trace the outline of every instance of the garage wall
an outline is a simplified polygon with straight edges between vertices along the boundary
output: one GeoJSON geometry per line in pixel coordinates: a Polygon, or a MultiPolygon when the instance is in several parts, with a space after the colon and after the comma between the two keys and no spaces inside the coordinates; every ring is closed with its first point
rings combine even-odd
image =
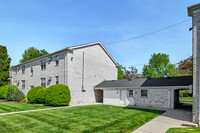
{"type": "Polygon", "coordinates": [[[120,103],[120,90],[104,90],[103,95],[103,103],[106,104],[119,105],[120,103]]]}
{"type": "Polygon", "coordinates": [[[136,89],[135,92],[134,101],[134,105],[140,107],[151,107],[159,109],[167,109],[168,107],[168,89],[148,89],[147,92],[147,97],[145,97],[141,96],[141,90],[143,89],[136,89]]]}

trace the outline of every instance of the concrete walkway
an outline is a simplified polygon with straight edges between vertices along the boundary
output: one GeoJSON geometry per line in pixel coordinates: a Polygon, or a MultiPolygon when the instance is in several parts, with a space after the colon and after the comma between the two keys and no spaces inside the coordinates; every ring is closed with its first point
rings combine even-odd
{"type": "Polygon", "coordinates": [[[58,107],[53,107],[42,109],[29,110],[21,111],[12,112],[4,113],[0,113],[0,116],[4,115],[15,114],[20,113],[31,112],[40,111],[49,110],[58,109],[67,108],[79,106],[92,105],[97,104],[99,103],[92,103],[88,104],[81,104],[73,105],[58,107]]]}
{"type": "Polygon", "coordinates": [[[191,110],[185,109],[178,109],[174,110],[167,110],[166,112],[159,116],[155,118],[149,122],[144,125],[140,127],[131,133],[165,133],[169,128],[178,127],[184,127],[180,125],[183,124],[187,124],[194,125],[196,124],[192,123],[192,114],[191,110]]]}

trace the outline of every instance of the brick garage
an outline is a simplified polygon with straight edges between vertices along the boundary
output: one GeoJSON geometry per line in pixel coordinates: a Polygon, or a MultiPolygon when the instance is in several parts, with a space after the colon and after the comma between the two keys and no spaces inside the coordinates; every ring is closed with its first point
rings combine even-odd
{"type": "Polygon", "coordinates": [[[183,76],[181,77],[177,77],[155,78],[150,79],[144,78],[140,79],[122,80],[111,80],[105,81],[101,83],[94,88],[97,90],[103,90],[103,103],[105,104],[122,105],[131,105],[139,107],[151,107],[159,109],[173,109],[177,107],[179,103],[179,90],[191,90],[192,92],[192,76],[183,76]]]}

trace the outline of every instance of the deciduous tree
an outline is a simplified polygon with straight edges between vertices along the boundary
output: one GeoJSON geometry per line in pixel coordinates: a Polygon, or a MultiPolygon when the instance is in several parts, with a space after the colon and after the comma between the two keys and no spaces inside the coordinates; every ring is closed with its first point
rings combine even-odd
{"type": "Polygon", "coordinates": [[[22,63],[33,59],[47,54],[49,53],[45,50],[44,49],[40,50],[34,47],[31,47],[27,49],[27,51],[26,49],[22,55],[22,60],[21,58],[20,63],[22,63]]]}
{"type": "Polygon", "coordinates": [[[169,56],[170,55],[160,53],[156,54],[154,53],[151,57],[148,64],[146,65],[144,65],[142,74],[146,77],[149,78],[163,77],[174,76],[175,66],[175,65],[170,63],[169,56]]]}

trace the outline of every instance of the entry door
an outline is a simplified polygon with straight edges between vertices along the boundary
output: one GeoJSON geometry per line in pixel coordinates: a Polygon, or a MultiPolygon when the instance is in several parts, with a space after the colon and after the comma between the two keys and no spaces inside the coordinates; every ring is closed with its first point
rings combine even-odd
{"type": "Polygon", "coordinates": [[[133,90],[128,90],[128,105],[134,105],[133,92],[133,90]]]}

